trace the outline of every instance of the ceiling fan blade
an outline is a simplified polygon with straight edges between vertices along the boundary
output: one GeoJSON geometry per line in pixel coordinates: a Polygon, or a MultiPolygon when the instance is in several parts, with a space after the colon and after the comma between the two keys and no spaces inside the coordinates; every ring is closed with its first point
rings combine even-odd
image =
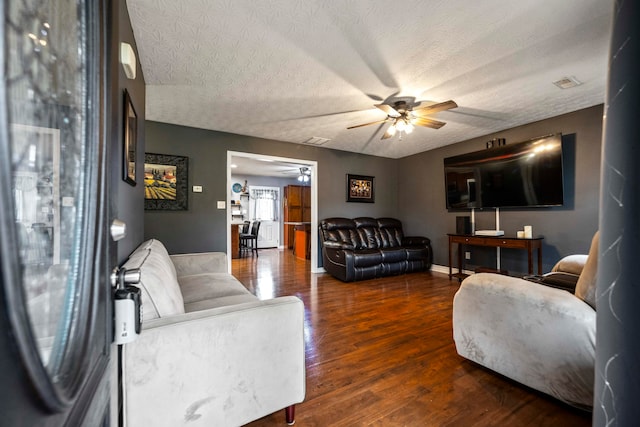
{"type": "Polygon", "coordinates": [[[387,119],[383,119],[385,120],[380,120],[368,123],[347,127],[347,129],[352,129],[366,126],[381,123],[383,123],[387,121],[387,119]]]}
{"type": "Polygon", "coordinates": [[[414,107],[412,111],[417,115],[421,116],[422,115],[432,114],[437,112],[454,108],[457,108],[457,104],[454,101],[450,100],[444,102],[421,107],[420,106],[414,107]]]}
{"type": "Polygon", "coordinates": [[[411,121],[412,124],[431,128],[438,129],[445,125],[447,123],[423,117],[419,117],[414,119],[411,121]]]}
{"type": "Polygon", "coordinates": [[[391,106],[386,104],[376,104],[375,107],[376,107],[383,111],[388,115],[392,117],[399,117],[401,114],[391,106]]]}

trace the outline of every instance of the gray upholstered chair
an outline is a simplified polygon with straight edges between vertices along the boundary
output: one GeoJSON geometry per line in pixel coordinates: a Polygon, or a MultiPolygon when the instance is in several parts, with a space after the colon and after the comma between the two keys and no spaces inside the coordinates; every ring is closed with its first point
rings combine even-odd
{"type": "Polygon", "coordinates": [[[583,255],[566,257],[557,263],[552,271],[579,274],[575,293],[518,278],[489,273],[474,274],[464,280],[454,298],[453,311],[453,335],[458,354],[481,365],[532,388],[550,395],[572,405],[585,409],[592,407],[593,401],[596,328],[595,294],[598,253],[598,232],[593,238],[588,257],[583,255]]]}

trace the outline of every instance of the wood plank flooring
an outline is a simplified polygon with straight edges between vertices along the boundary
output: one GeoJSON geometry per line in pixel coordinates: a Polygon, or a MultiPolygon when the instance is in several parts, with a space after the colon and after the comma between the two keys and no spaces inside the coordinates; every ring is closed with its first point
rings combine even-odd
{"type": "MultiPolygon", "coordinates": [[[[296,426],[591,426],[591,414],[580,411],[498,375],[457,355],[452,336],[452,299],[459,286],[457,281],[449,281],[446,274],[428,272],[350,283],[344,283],[326,274],[311,274],[309,263],[295,258],[289,250],[260,250],[259,256],[233,260],[232,273],[252,292],[262,299],[285,295],[296,295],[305,303],[305,324],[307,385],[306,400],[296,407],[296,426]]],[[[284,425],[284,410],[248,424],[253,427],[284,425]]]]}

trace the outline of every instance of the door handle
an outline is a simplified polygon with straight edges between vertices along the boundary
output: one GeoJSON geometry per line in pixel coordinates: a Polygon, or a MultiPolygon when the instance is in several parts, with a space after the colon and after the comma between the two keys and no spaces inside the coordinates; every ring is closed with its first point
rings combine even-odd
{"type": "Polygon", "coordinates": [[[119,345],[134,341],[140,333],[142,320],[141,291],[139,287],[133,286],[140,283],[141,275],[140,269],[136,268],[133,269],[115,268],[111,275],[111,283],[115,287],[114,296],[114,342],[119,345]]]}

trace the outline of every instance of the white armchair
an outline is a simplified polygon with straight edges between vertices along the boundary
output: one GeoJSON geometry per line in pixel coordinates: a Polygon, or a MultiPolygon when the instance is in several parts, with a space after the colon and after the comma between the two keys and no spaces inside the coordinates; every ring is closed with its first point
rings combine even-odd
{"type": "Polygon", "coordinates": [[[588,256],[573,256],[562,259],[553,269],[579,275],[575,293],[512,277],[488,273],[473,274],[464,280],[454,298],[453,313],[453,335],[458,354],[507,377],[575,406],[587,409],[593,406],[596,326],[595,295],[598,237],[596,232],[588,256]]]}

